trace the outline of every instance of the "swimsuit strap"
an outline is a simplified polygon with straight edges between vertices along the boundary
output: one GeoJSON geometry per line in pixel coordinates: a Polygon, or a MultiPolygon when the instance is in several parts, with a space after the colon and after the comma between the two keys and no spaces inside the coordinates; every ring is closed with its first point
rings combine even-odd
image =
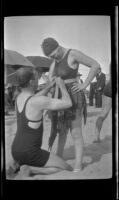
{"type": "MultiPolygon", "coordinates": [[[[21,113],[24,112],[24,115],[25,115],[25,108],[26,108],[26,105],[29,100],[33,95],[29,96],[25,103],[22,112],[20,112],[18,111],[17,101],[16,102],[17,111],[20,115],[21,113]]],[[[40,120],[30,120],[26,118],[29,122],[39,122],[43,120],[43,117],[40,120]]],[[[25,116],[26,117],[26,116],[25,116]]]]}
{"type": "Polygon", "coordinates": [[[24,110],[28,101],[33,95],[29,96],[27,100],[25,102],[23,110],[24,110]]]}
{"type": "Polygon", "coordinates": [[[23,109],[20,113],[18,109],[17,103],[18,95],[15,102],[18,113],[21,114],[24,110],[28,101],[33,95],[31,96],[29,96],[27,100],[26,99],[25,103],[23,107],[23,109]]]}
{"type": "MultiPolygon", "coordinates": [[[[29,122],[39,122],[43,120],[43,116],[40,120],[30,120],[26,118],[29,122]]],[[[24,110],[25,112],[25,108],[28,101],[33,95],[29,97],[28,98],[25,103],[24,106],[24,110]]]]}
{"type": "Polygon", "coordinates": [[[27,120],[30,122],[39,122],[43,120],[43,116],[40,120],[27,120]]]}

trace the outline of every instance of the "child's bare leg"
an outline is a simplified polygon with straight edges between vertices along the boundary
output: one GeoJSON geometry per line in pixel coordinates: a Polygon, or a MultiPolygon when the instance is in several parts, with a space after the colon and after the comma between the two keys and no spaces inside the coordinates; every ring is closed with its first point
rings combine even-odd
{"type": "Polygon", "coordinates": [[[103,123],[106,118],[108,114],[111,109],[112,104],[111,106],[112,101],[111,98],[103,95],[103,99],[102,110],[96,121],[95,130],[95,138],[94,142],[96,142],[100,141],[100,132],[102,128],[103,123]]]}
{"type": "Polygon", "coordinates": [[[96,121],[95,132],[95,138],[94,142],[100,142],[100,133],[103,123],[104,118],[100,116],[99,116],[96,121]]]}

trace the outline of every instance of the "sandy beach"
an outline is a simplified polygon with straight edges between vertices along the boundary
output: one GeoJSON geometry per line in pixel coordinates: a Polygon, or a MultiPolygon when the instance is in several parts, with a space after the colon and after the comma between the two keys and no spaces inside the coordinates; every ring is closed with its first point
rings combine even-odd
{"type": "MultiPolygon", "coordinates": [[[[88,106],[88,112],[87,123],[85,126],[83,125],[84,149],[83,164],[83,168],[81,172],[74,173],[74,172],[64,170],[53,174],[47,175],[36,175],[32,177],[27,176],[22,168],[15,177],[14,177],[10,179],[21,180],[43,180],[76,179],[107,179],[112,177],[112,114],[111,110],[108,116],[103,125],[101,132],[101,143],[93,143],[94,137],[94,128],[95,122],[99,113],[101,110],[101,108],[97,108],[88,106]]],[[[11,145],[14,138],[17,126],[16,125],[16,119],[15,112],[11,112],[11,116],[5,116],[5,153],[6,169],[8,168],[9,164],[12,159],[11,150],[11,145]]],[[[70,133],[69,133],[65,147],[64,154],[63,156],[67,163],[68,162],[73,168],[74,164],[74,160],[75,158],[74,151],[74,147],[72,139],[70,133]]],[[[44,120],[44,130],[43,143],[42,148],[46,149],[47,151],[48,147],[48,140],[50,132],[49,131],[51,126],[49,118],[46,116],[44,120]]],[[[56,151],[57,143],[57,137],[53,146],[52,150],[55,154],[56,151]]],[[[9,176],[5,178],[9,179],[9,176]]]]}

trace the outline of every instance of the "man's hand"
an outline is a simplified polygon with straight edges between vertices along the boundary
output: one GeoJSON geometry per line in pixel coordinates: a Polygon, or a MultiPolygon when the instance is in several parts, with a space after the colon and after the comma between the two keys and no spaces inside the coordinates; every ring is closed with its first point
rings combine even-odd
{"type": "Polygon", "coordinates": [[[74,83],[72,88],[71,88],[74,93],[76,93],[82,90],[86,89],[86,87],[84,83],[80,84],[78,83],[74,83]]]}

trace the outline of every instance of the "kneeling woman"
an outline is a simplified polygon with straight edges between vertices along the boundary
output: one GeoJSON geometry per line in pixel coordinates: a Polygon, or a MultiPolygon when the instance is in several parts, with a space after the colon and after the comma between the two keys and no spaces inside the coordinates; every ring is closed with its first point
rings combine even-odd
{"type": "Polygon", "coordinates": [[[70,167],[64,160],[57,156],[47,151],[42,149],[43,125],[43,111],[46,110],[52,110],[63,109],[71,107],[72,105],[69,95],[65,87],[64,81],[60,79],[62,78],[58,78],[47,86],[44,90],[40,92],[35,94],[35,92],[38,86],[38,76],[37,72],[33,69],[28,67],[24,68],[22,68],[18,70],[17,75],[17,81],[21,89],[21,93],[18,96],[16,100],[17,125],[17,131],[12,146],[12,155],[14,159],[20,166],[23,165],[29,165],[35,167],[53,167],[63,169],[70,169],[70,167]],[[54,81],[60,88],[62,96],[61,99],[53,99],[46,96],[46,95],[52,87],[54,85],[54,81]]]}

